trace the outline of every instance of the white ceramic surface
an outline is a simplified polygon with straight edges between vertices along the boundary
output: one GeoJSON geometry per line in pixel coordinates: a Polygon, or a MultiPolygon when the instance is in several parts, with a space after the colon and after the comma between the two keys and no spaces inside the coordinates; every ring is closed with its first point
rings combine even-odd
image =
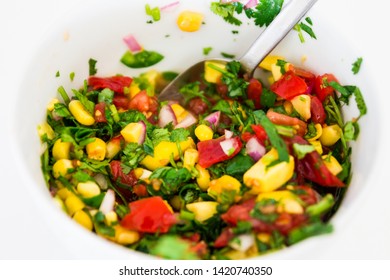
{"type": "MultiPolygon", "coordinates": [[[[170,11],[163,12],[161,22],[146,24],[148,18],[143,11],[146,2],[153,6],[168,4],[173,1],[83,1],[50,1],[40,0],[33,3],[17,0],[3,16],[5,31],[2,54],[2,75],[5,85],[1,94],[7,104],[3,111],[7,129],[1,143],[8,146],[3,152],[9,160],[1,162],[2,193],[0,205],[9,231],[0,233],[5,250],[1,250],[0,258],[142,258],[147,257],[106,241],[86,231],[73,222],[52,203],[41,174],[39,158],[41,150],[35,127],[43,120],[47,102],[56,95],[57,86],[62,85],[69,91],[80,86],[88,73],[88,58],[97,59],[98,74],[102,76],[120,73],[133,76],[146,70],[134,71],[121,64],[118,60],[127,49],[121,38],[132,33],[145,48],[158,51],[165,55],[165,59],[153,67],[158,70],[181,70],[203,57],[202,48],[210,46],[214,48],[210,56],[216,56],[223,52],[241,55],[261,30],[251,25],[244,25],[239,28],[229,25],[209,11],[209,1],[180,1],[180,5],[170,11]],[[177,29],[175,22],[178,13],[185,9],[200,11],[205,14],[205,23],[199,31],[194,33],[184,33],[177,29]],[[68,75],[75,71],[75,80],[71,82],[68,75]],[[61,72],[61,77],[55,78],[56,71],[61,72]],[[239,34],[232,34],[231,30],[239,30],[239,34]]],[[[300,43],[296,32],[291,32],[275,51],[294,63],[317,73],[333,72],[343,84],[357,84],[361,89],[367,102],[369,113],[361,119],[361,134],[359,140],[353,144],[353,179],[344,202],[332,221],[336,231],[329,235],[311,238],[288,249],[266,256],[266,258],[310,259],[335,258],[390,258],[390,244],[386,236],[390,236],[389,206],[385,206],[390,193],[386,185],[384,164],[388,150],[385,142],[389,118],[385,105],[389,99],[383,89],[381,56],[375,48],[383,43],[376,29],[370,29],[362,25],[355,15],[365,15],[364,2],[360,0],[352,1],[320,0],[309,14],[313,21],[318,40],[307,39],[305,44],[300,43]],[[351,65],[360,55],[365,59],[359,75],[352,75],[351,65]],[[374,42],[362,40],[363,35],[374,42]],[[307,60],[302,64],[303,55],[307,60]]],[[[347,111],[347,116],[356,116],[356,110],[347,111]]]]}

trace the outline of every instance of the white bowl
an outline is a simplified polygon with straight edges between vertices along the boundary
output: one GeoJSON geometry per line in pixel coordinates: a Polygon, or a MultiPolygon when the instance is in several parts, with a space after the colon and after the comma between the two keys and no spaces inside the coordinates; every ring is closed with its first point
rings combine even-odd
{"type": "MultiPolygon", "coordinates": [[[[126,48],[121,38],[132,33],[145,48],[158,51],[165,56],[164,60],[151,68],[163,71],[167,70],[180,71],[195,62],[204,58],[203,47],[213,47],[210,57],[219,56],[221,52],[234,54],[238,57],[245,51],[261,31],[257,26],[243,24],[240,28],[230,25],[209,11],[209,1],[180,1],[180,5],[169,11],[163,12],[161,20],[152,24],[146,23],[148,19],[144,11],[145,1],[116,0],[116,1],[100,1],[92,6],[82,5],[71,10],[67,17],[59,19],[53,25],[36,51],[28,69],[24,71],[21,86],[18,93],[17,110],[13,116],[13,134],[18,167],[30,194],[37,202],[59,240],[64,243],[74,257],[85,258],[152,258],[146,255],[129,250],[101,238],[85,230],[68,218],[52,201],[43,179],[40,164],[41,147],[37,134],[36,128],[44,119],[46,106],[49,100],[57,95],[57,89],[61,84],[68,90],[80,87],[88,74],[88,59],[93,58],[97,60],[98,76],[106,76],[119,73],[134,76],[148,69],[143,69],[136,71],[125,66],[119,61],[126,48]],[[186,9],[202,12],[205,16],[204,23],[198,32],[186,33],[179,30],[174,23],[178,13],[186,9]],[[68,78],[71,72],[76,73],[73,82],[68,78]],[[231,30],[239,30],[238,34],[233,34],[231,30]],[[55,77],[57,70],[62,76],[55,77]]],[[[306,37],[306,43],[301,43],[296,32],[292,31],[274,51],[295,64],[319,74],[331,72],[336,75],[342,84],[358,84],[364,95],[369,109],[378,107],[376,96],[364,94],[374,89],[368,72],[363,70],[358,77],[351,73],[351,65],[359,55],[351,41],[337,32],[337,28],[321,10],[327,4],[318,2],[309,13],[314,22],[314,28],[318,41],[306,37]],[[303,55],[307,59],[302,62],[303,55]]],[[[361,134],[357,142],[353,144],[353,179],[343,203],[331,222],[335,227],[335,232],[329,235],[311,238],[284,250],[265,256],[265,258],[315,258],[321,256],[321,252],[337,233],[347,226],[349,220],[367,192],[367,183],[379,150],[371,136],[378,133],[383,125],[377,110],[369,110],[369,114],[361,119],[361,134]]],[[[346,108],[345,113],[347,118],[358,116],[355,108],[346,108]]],[[[162,5],[155,1],[150,1],[151,5],[162,5]]],[[[167,4],[173,1],[159,1],[167,4]]]]}

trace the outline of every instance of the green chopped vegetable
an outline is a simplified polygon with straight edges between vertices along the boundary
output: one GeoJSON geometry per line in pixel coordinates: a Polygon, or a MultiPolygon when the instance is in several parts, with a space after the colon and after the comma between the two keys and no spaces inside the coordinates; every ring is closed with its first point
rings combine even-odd
{"type": "Polygon", "coordinates": [[[153,51],[150,51],[145,50],[135,53],[128,51],[123,55],[120,61],[127,66],[131,68],[143,68],[152,66],[156,64],[161,61],[164,57],[164,56],[157,52],[153,51]]]}

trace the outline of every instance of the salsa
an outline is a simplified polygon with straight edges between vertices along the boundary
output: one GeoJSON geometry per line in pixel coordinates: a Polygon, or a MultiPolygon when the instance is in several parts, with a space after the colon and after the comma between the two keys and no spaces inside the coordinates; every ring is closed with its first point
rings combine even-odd
{"type": "Polygon", "coordinates": [[[342,86],[334,75],[329,73],[316,73],[297,67],[277,56],[269,56],[260,65],[267,77],[248,78],[241,74],[241,64],[235,60],[225,64],[207,62],[201,80],[192,81],[180,89],[185,101],[179,104],[176,100],[159,102],[158,95],[174,74],[150,71],[137,77],[115,76],[102,78],[95,73],[86,79],[84,85],[69,95],[63,87],[58,88],[62,101],[55,99],[48,105],[45,123],[40,126],[40,137],[46,148],[41,160],[44,177],[55,200],[70,217],[90,231],[122,246],[149,254],[170,259],[243,259],[272,252],[290,246],[307,238],[333,231],[329,220],[340,204],[351,177],[351,149],[347,143],[356,139],[359,131],[358,120],[367,112],[359,88],[352,86],[342,86]],[[351,96],[355,96],[360,112],[358,117],[348,122],[343,119],[340,108],[347,105],[351,96]]]}

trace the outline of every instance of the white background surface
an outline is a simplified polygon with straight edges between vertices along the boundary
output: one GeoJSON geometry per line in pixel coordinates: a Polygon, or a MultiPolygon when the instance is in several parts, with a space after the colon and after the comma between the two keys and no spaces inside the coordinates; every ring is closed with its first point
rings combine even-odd
{"type": "MultiPolygon", "coordinates": [[[[23,174],[18,174],[8,143],[13,140],[9,132],[9,120],[12,116],[16,93],[15,89],[22,69],[28,62],[32,52],[51,24],[62,16],[74,5],[81,5],[75,0],[57,1],[59,0],[37,0],[32,1],[22,0],[7,1],[1,0],[0,9],[0,112],[1,116],[0,141],[2,159],[0,165],[0,259],[68,259],[77,258],[74,253],[67,250],[61,241],[56,239],[34,201],[25,193],[20,179],[23,174]]],[[[375,167],[367,188],[373,189],[361,202],[361,206],[345,227],[335,237],[331,245],[323,251],[320,258],[329,259],[390,259],[390,204],[389,161],[390,157],[389,144],[385,144],[389,136],[390,122],[389,57],[390,46],[388,42],[389,27],[387,11],[389,7],[388,0],[319,0],[326,1],[328,8],[323,11],[331,18],[340,23],[338,32],[342,32],[354,42],[373,73],[372,77],[380,92],[363,94],[376,94],[381,98],[378,108],[367,108],[371,110],[380,110],[382,118],[387,119],[383,128],[383,139],[377,139],[380,146],[380,161],[375,167]]],[[[27,88],[25,94],[30,94],[27,88]]]]}

